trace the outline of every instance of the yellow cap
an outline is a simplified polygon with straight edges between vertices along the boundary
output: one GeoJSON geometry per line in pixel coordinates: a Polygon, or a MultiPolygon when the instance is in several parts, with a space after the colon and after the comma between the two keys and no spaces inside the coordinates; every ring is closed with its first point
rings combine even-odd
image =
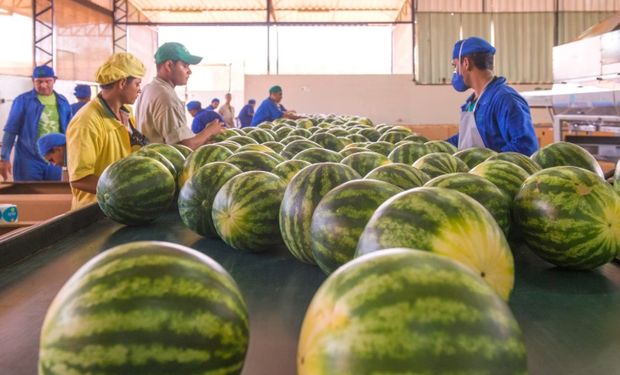
{"type": "Polygon", "coordinates": [[[103,65],[99,67],[96,73],[96,82],[102,85],[109,84],[128,77],[142,78],[145,73],[145,65],[133,55],[125,52],[120,52],[112,55],[103,65]]]}

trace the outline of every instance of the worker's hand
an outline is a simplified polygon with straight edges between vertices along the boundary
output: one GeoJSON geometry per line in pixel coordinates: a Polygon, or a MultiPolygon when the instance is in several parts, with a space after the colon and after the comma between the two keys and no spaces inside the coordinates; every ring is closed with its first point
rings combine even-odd
{"type": "Polygon", "coordinates": [[[12,172],[12,167],[10,161],[6,160],[0,160],[0,176],[2,176],[3,180],[4,181],[8,181],[8,179],[12,172]]]}
{"type": "Polygon", "coordinates": [[[219,119],[216,119],[211,122],[207,124],[205,130],[208,135],[208,139],[210,139],[218,134],[222,133],[223,132],[225,127],[225,123],[220,122],[219,119]]]}

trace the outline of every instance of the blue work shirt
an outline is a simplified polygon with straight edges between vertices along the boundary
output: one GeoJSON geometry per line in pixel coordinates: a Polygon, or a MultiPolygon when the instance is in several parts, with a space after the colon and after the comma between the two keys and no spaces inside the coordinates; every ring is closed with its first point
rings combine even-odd
{"type": "Polygon", "coordinates": [[[72,117],[85,105],[88,103],[86,102],[77,102],[70,105],[72,113],[72,117]]]}
{"type": "Polygon", "coordinates": [[[205,109],[205,110],[210,111],[215,111],[215,109],[212,105],[208,105],[205,109]]]}
{"type": "MultiPolygon", "coordinates": [[[[475,109],[474,115],[477,128],[486,148],[499,152],[518,152],[528,156],[538,150],[539,146],[534,129],[528,104],[518,92],[506,84],[506,78],[497,76],[487,87],[483,93],[475,109]]],[[[473,93],[461,108],[463,112],[467,111],[474,98],[473,93]]],[[[446,140],[458,147],[458,133],[446,140]]]]}
{"type": "MultiPolygon", "coordinates": [[[[35,89],[20,95],[14,100],[4,129],[4,133],[1,156],[3,160],[9,160],[12,147],[15,143],[15,150],[13,168],[13,176],[15,181],[34,180],[60,180],[62,172],[61,168],[50,164],[39,155],[37,143],[39,134],[39,122],[45,106],[38,99],[35,89]]],[[[70,105],[66,98],[55,91],[61,133],[65,134],[72,114],[70,105]]]]}
{"type": "Polygon", "coordinates": [[[275,102],[269,98],[266,98],[260,105],[255,112],[250,126],[255,126],[263,122],[268,121],[272,121],[276,119],[281,118],[286,110],[283,105],[279,104],[275,102]]]}
{"type": "Polygon", "coordinates": [[[212,110],[202,109],[197,113],[192,122],[192,131],[196,134],[202,131],[206,126],[209,123],[218,118],[223,124],[224,120],[217,112],[212,110]]]}
{"type": "Polygon", "coordinates": [[[247,127],[251,126],[252,119],[254,115],[254,109],[253,105],[250,104],[246,104],[240,111],[238,115],[239,120],[241,124],[241,127],[247,127]]]}

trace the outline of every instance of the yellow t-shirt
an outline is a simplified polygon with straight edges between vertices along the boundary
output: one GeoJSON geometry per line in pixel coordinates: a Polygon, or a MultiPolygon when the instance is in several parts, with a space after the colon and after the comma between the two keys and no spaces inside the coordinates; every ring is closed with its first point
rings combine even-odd
{"type": "MultiPolygon", "coordinates": [[[[67,133],[68,174],[71,182],[79,180],[90,175],[100,176],[108,165],[129,155],[132,151],[128,130],[104,105],[101,100],[98,98],[88,103],[76,114],[68,125],[67,133]]],[[[96,195],[79,190],[72,187],[73,198],[72,203],[72,209],[77,209],[96,201],[96,195]]]]}

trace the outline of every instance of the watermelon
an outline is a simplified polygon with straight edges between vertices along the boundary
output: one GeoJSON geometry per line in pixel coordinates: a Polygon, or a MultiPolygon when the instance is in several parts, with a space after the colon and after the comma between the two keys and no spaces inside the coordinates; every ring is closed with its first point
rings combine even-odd
{"type": "MultiPolygon", "coordinates": [[[[185,158],[182,153],[175,148],[170,145],[164,144],[153,143],[147,145],[142,148],[148,150],[153,150],[159,153],[172,163],[174,167],[177,174],[182,171],[185,160],[185,158]]],[[[176,178],[176,174],[174,177],[176,178]]]]}
{"type": "Polygon", "coordinates": [[[399,163],[407,164],[411,165],[420,158],[425,155],[426,155],[432,152],[426,145],[418,143],[412,142],[407,142],[402,144],[395,147],[390,153],[388,157],[392,162],[399,163]]]}
{"type": "Polygon", "coordinates": [[[369,179],[361,179],[347,182],[329,191],[321,200],[315,209],[312,218],[310,231],[312,240],[311,245],[312,254],[319,267],[327,274],[331,273],[354,257],[359,237],[371,216],[380,205],[389,198],[401,192],[401,189],[387,182],[369,179]]]}
{"type": "Polygon", "coordinates": [[[345,145],[338,137],[328,133],[323,133],[319,134],[315,133],[312,137],[308,138],[312,141],[315,142],[324,148],[337,152],[343,149],[345,145]]]}
{"type": "Polygon", "coordinates": [[[67,281],[54,299],[46,314],[41,333],[38,368],[41,375],[64,374],[195,374],[200,373],[241,374],[249,341],[249,320],[246,304],[234,280],[216,261],[197,251],[180,245],[164,242],[142,241],[124,244],[102,252],[84,265],[67,281]]]}
{"type": "Polygon", "coordinates": [[[361,135],[356,134],[352,134],[346,137],[346,138],[350,140],[352,144],[353,143],[368,142],[369,142],[369,139],[361,135]]]}
{"type": "Polygon", "coordinates": [[[344,145],[343,148],[348,145],[354,142],[352,141],[346,137],[337,137],[342,143],[344,145]]]}
{"type": "Polygon", "coordinates": [[[320,163],[325,162],[340,162],[343,158],[343,156],[336,152],[327,149],[319,148],[310,148],[300,152],[291,159],[294,160],[301,160],[306,161],[312,164],[320,163]]]}
{"type": "Polygon", "coordinates": [[[225,147],[231,151],[235,152],[237,150],[241,147],[241,145],[235,142],[229,141],[224,141],[215,143],[212,144],[217,145],[225,147]]]}
{"type": "Polygon", "coordinates": [[[166,158],[158,152],[152,149],[142,148],[131,155],[136,156],[142,156],[151,158],[158,161],[162,163],[175,178],[179,175],[173,164],[166,158]]]}
{"type": "Polygon", "coordinates": [[[251,131],[247,133],[247,136],[253,139],[257,142],[260,143],[264,143],[270,141],[275,141],[275,139],[270,132],[264,129],[256,128],[251,131]]]}
{"type": "Polygon", "coordinates": [[[493,183],[503,191],[512,200],[520,189],[523,182],[529,175],[524,169],[515,164],[501,160],[490,160],[479,164],[469,172],[482,177],[493,183]]]}
{"type": "Polygon", "coordinates": [[[614,177],[614,187],[616,191],[620,194],[620,162],[619,160],[616,166],[614,177]]]}
{"type": "Polygon", "coordinates": [[[390,164],[390,160],[385,156],[381,154],[374,152],[370,151],[361,152],[352,154],[342,159],[341,163],[350,167],[356,171],[362,176],[364,176],[376,168],[383,165],[390,164]]]}
{"type": "Polygon", "coordinates": [[[459,172],[466,172],[470,169],[462,160],[447,153],[435,152],[426,155],[418,159],[413,165],[432,178],[445,174],[459,172]]]}
{"type": "Polygon", "coordinates": [[[393,144],[395,144],[402,140],[411,134],[410,132],[398,131],[391,130],[386,132],[377,140],[380,142],[387,142],[393,144]]]}
{"type": "Polygon", "coordinates": [[[171,144],[171,146],[178,150],[186,159],[193,151],[190,147],[180,144],[171,144]]]}
{"type": "Polygon", "coordinates": [[[384,374],[527,374],[526,350],[519,326],[507,305],[479,277],[457,262],[445,257],[423,251],[408,249],[388,249],[353,260],[336,271],[325,281],[314,296],[304,318],[299,341],[297,360],[297,375],[353,374],[358,375],[384,374]]]}
{"type": "Polygon", "coordinates": [[[425,144],[431,152],[443,152],[447,153],[452,154],[456,153],[458,150],[455,146],[448,142],[441,140],[433,140],[435,141],[430,141],[425,143],[425,144]]]}
{"type": "Polygon", "coordinates": [[[303,118],[301,119],[296,120],[297,127],[300,128],[307,129],[313,126],[314,124],[311,120],[303,118]]]}
{"type": "Polygon", "coordinates": [[[294,129],[289,127],[282,127],[276,131],[276,140],[280,141],[286,138],[294,129]]]}
{"type": "Polygon", "coordinates": [[[464,264],[482,277],[504,300],[508,299],[514,284],[514,267],[512,254],[505,237],[492,215],[478,202],[466,195],[457,191],[443,188],[423,187],[409,190],[392,197],[380,206],[370,219],[359,240],[356,257],[372,252],[393,247],[406,247],[414,249],[421,249],[449,257],[464,264]]]}
{"type": "Polygon", "coordinates": [[[454,156],[460,159],[471,169],[491,157],[498,153],[490,149],[479,147],[471,147],[454,153],[454,156]]]}
{"type": "Polygon", "coordinates": [[[287,136],[300,136],[307,139],[308,137],[309,139],[312,135],[312,134],[309,130],[301,128],[297,128],[299,129],[295,129],[287,134],[289,135],[287,136]]]}
{"type": "Polygon", "coordinates": [[[212,219],[217,233],[224,242],[235,249],[252,252],[264,251],[278,245],[282,244],[278,222],[280,204],[283,197],[286,184],[283,179],[273,173],[261,171],[251,171],[234,176],[221,187],[214,199],[212,209],[212,219]]]}
{"type": "Polygon", "coordinates": [[[247,136],[241,136],[237,135],[226,139],[228,140],[226,141],[231,141],[237,143],[242,146],[244,145],[251,144],[258,144],[258,142],[251,138],[247,136]]]}
{"type": "Polygon", "coordinates": [[[387,142],[381,141],[377,141],[366,146],[367,149],[371,151],[379,153],[383,155],[387,156],[394,150],[395,146],[394,144],[387,142]]]}
{"type": "Polygon", "coordinates": [[[289,159],[292,158],[300,152],[307,149],[314,148],[320,148],[321,146],[309,140],[304,139],[302,140],[297,140],[290,143],[286,145],[280,154],[284,157],[289,159]]]}
{"type": "Polygon", "coordinates": [[[366,128],[368,129],[363,129],[358,131],[357,134],[363,136],[368,139],[368,140],[373,142],[378,141],[381,135],[376,129],[370,128],[366,128]]]}
{"type": "Polygon", "coordinates": [[[212,207],[213,201],[218,191],[228,180],[237,175],[243,173],[240,169],[233,165],[225,162],[212,162],[202,167],[193,174],[184,185],[179,194],[178,201],[179,214],[182,220],[187,227],[193,231],[203,236],[216,237],[217,235],[212,219],[212,207]]]}
{"type": "Polygon", "coordinates": [[[269,141],[264,143],[261,145],[269,147],[271,150],[277,153],[279,153],[284,149],[284,145],[281,143],[274,141],[269,141]]]}
{"type": "Polygon", "coordinates": [[[247,134],[255,129],[255,127],[244,127],[246,128],[236,129],[231,129],[235,131],[236,131],[238,135],[246,136],[247,134]],[[241,131],[240,135],[239,132],[239,131],[241,131]]]}
{"type": "Polygon", "coordinates": [[[350,180],[357,179],[361,177],[356,171],[345,165],[336,163],[322,163],[309,166],[298,172],[290,181],[285,192],[280,209],[279,221],[282,237],[291,254],[301,261],[314,264],[314,259],[312,255],[310,229],[312,217],[315,208],[319,203],[322,197],[335,187],[350,180]]]}
{"type": "Polygon", "coordinates": [[[423,172],[412,166],[407,164],[397,163],[392,163],[375,168],[364,177],[367,179],[374,179],[390,183],[404,190],[422,186],[431,178],[423,172]]]}
{"type": "Polygon", "coordinates": [[[529,175],[536,173],[542,169],[538,164],[531,159],[524,155],[520,153],[514,152],[502,152],[504,153],[499,153],[488,158],[487,160],[503,160],[517,165],[524,169],[529,175]]]}
{"type": "Polygon", "coordinates": [[[345,157],[346,157],[352,154],[362,152],[368,152],[368,149],[367,149],[363,147],[359,147],[353,146],[355,147],[346,147],[338,153],[342,156],[345,157]]]}
{"type": "Polygon", "coordinates": [[[510,212],[512,199],[494,184],[482,177],[469,173],[452,173],[437,177],[431,180],[424,185],[426,187],[440,187],[455,190],[467,195],[477,201],[489,211],[506,236],[508,236],[510,229],[510,212]]]}
{"type": "Polygon", "coordinates": [[[178,184],[179,188],[182,188],[185,182],[200,168],[208,163],[225,160],[234,153],[223,146],[214,144],[209,144],[198,147],[185,161],[182,171],[179,175],[178,180],[178,184]]]}
{"type": "Polygon", "coordinates": [[[282,178],[287,185],[293,177],[302,169],[312,164],[302,160],[288,160],[281,163],[276,166],[271,172],[275,174],[282,178]]]}
{"type": "Polygon", "coordinates": [[[156,219],[169,208],[176,194],[176,183],[174,178],[167,168],[160,162],[154,159],[142,156],[131,156],[112,163],[107,167],[99,178],[96,189],[97,202],[104,214],[113,220],[126,225],[140,225],[148,223],[156,219]]]}
{"type": "Polygon", "coordinates": [[[236,166],[240,169],[245,172],[256,170],[258,170],[270,172],[275,166],[281,162],[277,159],[265,153],[253,151],[246,151],[244,152],[237,153],[227,158],[225,161],[236,166]]]}
{"type": "Polygon", "coordinates": [[[557,142],[544,147],[532,155],[532,159],[544,169],[557,166],[571,166],[580,167],[591,171],[597,174],[602,178],[604,178],[604,174],[600,166],[594,157],[585,149],[575,144],[567,142],[557,142]]]}
{"type": "Polygon", "coordinates": [[[558,266],[573,269],[592,269],[611,261],[620,251],[620,197],[615,193],[613,188],[593,172],[578,167],[562,166],[545,169],[527,178],[514,200],[513,209],[514,221],[524,240],[533,251],[544,259],[558,266]]]}
{"type": "Polygon", "coordinates": [[[248,144],[240,147],[235,153],[237,153],[247,151],[268,152],[272,152],[274,151],[270,148],[264,145],[260,144],[248,144]]]}
{"type": "Polygon", "coordinates": [[[239,135],[237,132],[232,129],[224,129],[223,131],[216,135],[211,138],[212,143],[213,142],[219,142],[229,139],[227,138],[233,137],[239,135]]]}
{"type": "Polygon", "coordinates": [[[270,130],[268,129],[273,129],[274,125],[272,122],[264,122],[260,124],[255,128],[270,130]]]}
{"type": "Polygon", "coordinates": [[[292,135],[294,136],[288,136],[281,140],[280,143],[281,143],[285,146],[295,141],[302,140],[307,140],[307,139],[301,136],[297,135],[292,135]]]}
{"type": "Polygon", "coordinates": [[[331,134],[337,137],[345,137],[349,135],[349,132],[341,128],[332,128],[327,131],[328,134],[331,134]]]}
{"type": "Polygon", "coordinates": [[[429,141],[429,139],[421,135],[416,134],[412,134],[404,138],[403,141],[409,141],[419,143],[425,143],[429,141]]]}

